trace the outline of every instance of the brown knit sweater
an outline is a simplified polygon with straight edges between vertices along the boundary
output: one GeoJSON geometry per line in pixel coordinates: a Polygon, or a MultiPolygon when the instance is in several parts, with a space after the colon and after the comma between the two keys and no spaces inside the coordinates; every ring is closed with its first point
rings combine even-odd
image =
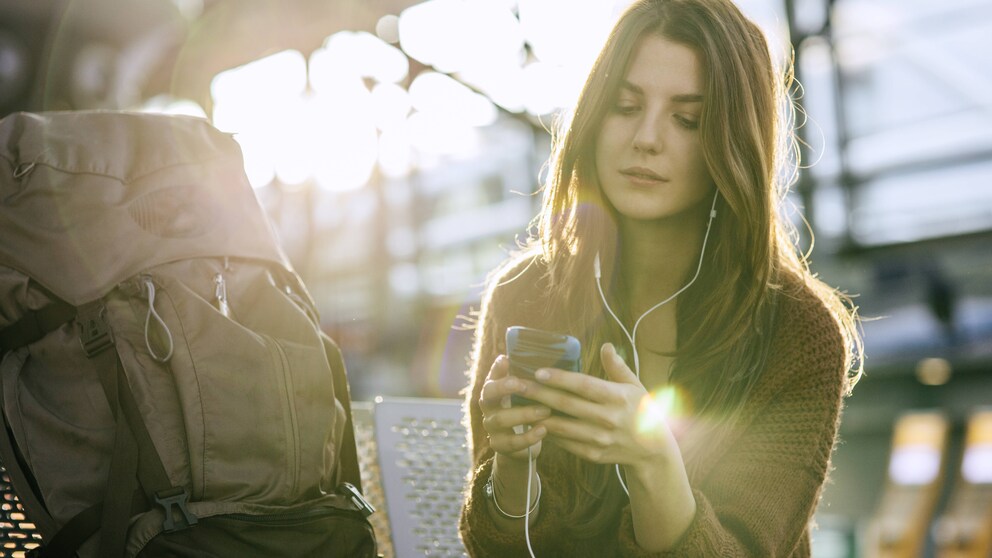
{"type": "MultiPolygon", "coordinates": [[[[688,530],[670,552],[655,555],[642,550],[635,540],[629,504],[623,507],[617,529],[589,539],[576,536],[563,526],[564,509],[579,495],[562,462],[563,450],[547,442],[537,463],[543,486],[539,516],[530,529],[530,540],[537,558],[561,557],[720,556],[810,556],[809,524],[826,477],[839,420],[846,372],[843,340],[838,326],[823,304],[798,278],[785,278],[768,363],[736,423],[726,426],[726,442],[685,457],[698,510],[688,530]]],[[[483,382],[495,357],[505,351],[504,330],[512,324],[561,331],[549,322],[542,265],[524,260],[494,279],[483,301],[467,398],[474,469],[460,524],[461,535],[471,556],[500,558],[528,556],[521,519],[519,532],[499,532],[490,516],[483,488],[492,468],[493,450],[489,447],[478,402],[483,382]]]]}

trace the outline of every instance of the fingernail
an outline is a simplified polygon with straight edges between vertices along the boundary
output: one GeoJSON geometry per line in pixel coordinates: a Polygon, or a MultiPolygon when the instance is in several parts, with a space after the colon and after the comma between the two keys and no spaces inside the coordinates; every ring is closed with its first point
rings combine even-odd
{"type": "Polygon", "coordinates": [[[508,390],[515,391],[519,390],[521,388],[521,384],[517,380],[513,378],[509,378],[506,382],[506,387],[508,390]]]}
{"type": "Polygon", "coordinates": [[[543,426],[539,426],[534,429],[535,430],[535,434],[539,436],[544,436],[547,432],[547,428],[543,426]]]}
{"type": "Polygon", "coordinates": [[[550,372],[545,369],[538,369],[535,373],[535,379],[543,381],[550,379],[550,372]]]}
{"type": "Polygon", "coordinates": [[[506,359],[506,355],[502,354],[501,354],[496,357],[495,362],[496,364],[500,364],[506,359]]]}
{"type": "Polygon", "coordinates": [[[535,410],[535,414],[539,417],[546,417],[550,416],[551,412],[549,408],[543,407],[537,407],[535,410]]]}

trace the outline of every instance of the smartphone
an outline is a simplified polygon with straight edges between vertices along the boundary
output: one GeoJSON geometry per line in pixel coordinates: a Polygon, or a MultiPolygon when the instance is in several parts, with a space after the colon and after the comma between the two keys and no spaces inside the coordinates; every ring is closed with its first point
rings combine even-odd
{"type": "MultiPolygon", "coordinates": [[[[506,343],[510,375],[533,380],[535,371],[541,368],[556,368],[576,372],[581,372],[581,344],[574,336],[521,326],[512,326],[506,329],[506,343]]],[[[512,405],[521,405],[534,404],[531,400],[514,394],[511,399],[512,405]]]]}

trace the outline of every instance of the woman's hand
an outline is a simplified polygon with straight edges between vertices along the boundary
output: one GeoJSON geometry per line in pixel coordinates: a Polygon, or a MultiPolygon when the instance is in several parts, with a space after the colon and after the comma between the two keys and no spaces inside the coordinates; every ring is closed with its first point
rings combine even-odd
{"type": "Polygon", "coordinates": [[[550,416],[550,409],[541,405],[534,405],[511,407],[510,402],[512,394],[523,394],[527,389],[527,384],[521,380],[509,375],[509,361],[504,355],[500,355],[493,364],[483,386],[479,402],[483,417],[482,424],[488,436],[490,444],[497,456],[521,463],[526,466],[529,447],[531,451],[531,456],[536,459],[541,450],[541,442],[548,432],[543,426],[534,424],[550,416]]]}
{"type": "Polygon", "coordinates": [[[647,395],[645,387],[617,354],[612,344],[606,343],[601,349],[601,357],[607,380],[584,374],[556,369],[541,369],[536,376],[538,383],[525,386],[529,398],[570,416],[552,416],[541,422],[560,447],[582,458],[595,463],[612,463],[649,469],[679,456],[675,440],[664,421],[658,421],[649,431],[643,432],[638,430],[638,416],[647,395]]]}
{"type": "MultiPolygon", "coordinates": [[[[494,499],[490,509],[492,516],[503,529],[519,529],[514,517],[509,519],[505,514],[509,513],[521,518],[525,510],[536,509],[536,501],[527,499],[527,485],[536,481],[536,468],[531,468],[528,457],[536,460],[540,453],[543,439],[547,434],[547,428],[536,423],[550,416],[550,409],[541,405],[511,406],[511,395],[524,393],[528,390],[525,382],[509,375],[509,360],[501,354],[492,366],[481,391],[479,403],[483,416],[482,424],[489,438],[490,446],[495,453],[492,475],[494,487],[494,499]],[[501,504],[497,514],[495,503],[497,497],[501,504]]],[[[536,512],[529,515],[532,521],[536,520],[536,512]]]]}

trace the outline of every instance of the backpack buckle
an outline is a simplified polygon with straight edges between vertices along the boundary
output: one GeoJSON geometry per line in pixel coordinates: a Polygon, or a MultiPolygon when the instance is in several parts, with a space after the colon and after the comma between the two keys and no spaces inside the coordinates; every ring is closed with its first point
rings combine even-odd
{"type": "Polygon", "coordinates": [[[101,302],[85,304],[80,307],[76,320],[80,330],[79,336],[82,347],[87,357],[91,358],[114,345],[110,328],[105,319],[105,307],[101,302]]]}
{"type": "Polygon", "coordinates": [[[198,523],[198,518],[188,510],[187,504],[189,499],[189,491],[184,487],[174,487],[172,488],[155,493],[155,501],[164,509],[165,517],[163,524],[163,528],[164,532],[169,533],[185,529],[198,523]],[[173,507],[177,507],[181,515],[181,525],[177,526],[173,512],[173,507]]]}
{"type": "Polygon", "coordinates": [[[362,493],[353,485],[347,482],[342,482],[337,488],[336,492],[344,496],[356,507],[358,511],[362,513],[365,518],[376,512],[376,508],[366,500],[362,493]]]}

